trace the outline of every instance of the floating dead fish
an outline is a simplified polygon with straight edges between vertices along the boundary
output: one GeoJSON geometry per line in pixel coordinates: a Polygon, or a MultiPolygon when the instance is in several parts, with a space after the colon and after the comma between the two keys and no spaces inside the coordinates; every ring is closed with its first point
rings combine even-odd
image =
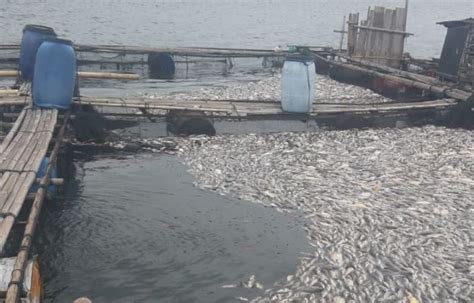
{"type": "MultiPolygon", "coordinates": [[[[194,144],[196,138],[175,138],[177,154],[189,167],[196,179],[195,184],[202,188],[272,207],[281,212],[296,212],[307,218],[306,227],[309,243],[314,251],[300,258],[300,264],[288,278],[278,281],[252,302],[315,302],[333,302],[335,298],[346,301],[407,301],[406,289],[419,301],[461,301],[472,296],[472,286],[468,284],[472,252],[469,252],[473,211],[472,190],[474,175],[473,132],[429,126],[420,128],[331,131],[319,130],[315,132],[222,136],[199,138],[199,144],[194,144]]],[[[252,276],[242,284],[255,289],[258,282],[252,276]]]]}
{"type": "Polygon", "coordinates": [[[229,284],[227,285],[223,285],[220,287],[225,289],[226,288],[235,288],[238,286],[235,284],[229,284]]]}
{"type": "MultiPolygon", "coordinates": [[[[251,100],[280,102],[281,98],[281,74],[278,74],[265,80],[226,87],[203,88],[199,90],[188,93],[183,93],[170,95],[144,95],[144,97],[157,99],[164,98],[168,99],[193,100],[251,100]]],[[[315,83],[315,97],[314,102],[319,103],[349,103],[364,104],[390,101],[390,100],[370,90],[356,86],[339,82],[322,75],[317,75],[315,83]]]]}

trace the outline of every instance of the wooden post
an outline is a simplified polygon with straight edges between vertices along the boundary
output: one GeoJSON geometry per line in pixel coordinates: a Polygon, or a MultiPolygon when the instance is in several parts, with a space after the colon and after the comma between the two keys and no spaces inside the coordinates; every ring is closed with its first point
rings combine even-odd
{"type": "Polygon", "coordinates": [[[343,43],[344,39],[345,27],[346,20],[346,16],[344,14],[343,20],[341,32],[341,36],[339,48],[339,53],[343,52],[342,51],[343,43]]]}
{"type": "Polygon", "coordinates": [[[408,18],[407,20],[408,12],[409,0],[405,0],[405,21],[403,30],[406,31],[407,25],[406,27],[407,23],[408,18]]]}
{"type": "Polygon", "coordinates": [[[353,14],[352,12],[349,16],[348,27],[348,31],[347,46],[348,56],[352,56],[354,54],[356,45],[357,43],[357,30],[356,26],[358,25],[359,21],[359,13],[353,14]]]}

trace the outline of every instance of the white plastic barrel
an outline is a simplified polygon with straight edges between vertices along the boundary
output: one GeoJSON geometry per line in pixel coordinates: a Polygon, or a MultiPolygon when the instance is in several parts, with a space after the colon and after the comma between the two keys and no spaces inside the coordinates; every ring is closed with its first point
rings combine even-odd
{"type": "Polygon", "coordinates": [[[282,82],[281,86],[282,92],[282,109],[287,112],[302,113],[307,113],[311,111],[315,91],[314,86],[315,86],[316,74],[314,61],[310,57],[298,56],[287,57],[283,66],[282,75],[282,82]]]}

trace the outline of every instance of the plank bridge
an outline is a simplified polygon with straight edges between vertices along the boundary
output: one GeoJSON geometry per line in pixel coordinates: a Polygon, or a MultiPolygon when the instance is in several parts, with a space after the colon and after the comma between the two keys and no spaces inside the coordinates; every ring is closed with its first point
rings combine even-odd
{"type": "Polygon", "coordinates": [[[32,194],[34,198],[26,223],[21,243],[14,257],[5,259],[14,261],[14,265],[10,269],[10,275],[5,274],[3,278],[11,277],[5,290],[1,288],[1,292],[6,294],[6,302],[17,302],[25,277],[25,269],[28,263],[29,251],[31,247],[33,236],[45,196],[47,188],[50,183],[50,172],[56,160],[60,143],[65,131],[65,122],[58,133],[59,138],[50,153],[48,155],[49,148],[53,138],[58,120],[58,110],[52,109],[34,108],[28,105],[22,110],[10,131],[4,139],[0,146],[0,172],[1,176],[0,183],[0,252],[2,257],[6,256],[6,245],[21,210],[25,207],[30,209],[30,203],[25,203],[32,194]],[[49,156],[49,163],[43,177],[38,178],[40,169],[45,156],[49,156]],[[33,184],[37,184],[37,190],[31,193],[33,184]]]}

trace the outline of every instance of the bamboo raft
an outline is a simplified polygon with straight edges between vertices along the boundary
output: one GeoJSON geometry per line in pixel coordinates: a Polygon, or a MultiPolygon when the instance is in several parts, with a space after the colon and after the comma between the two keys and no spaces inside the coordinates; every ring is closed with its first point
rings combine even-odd
{"type": "MultiPolygon", "coordinates": [[[[1,209],[0,228],[0,253],[4,256],[6,243],[18,216],[24,205],[31,187],[35,183],[39,184],[39,188],[34,195],[34,201],[26,223],[22,241],[16,257],[8,258],[10,265],[10,279],[7,289],[0,289],[0,293],[5,293],[6,297],[5,302],[18,302],[21,286],[25,279],[25,269],[28,264],[29,254],[33,237],[47,189],[51,181],[49,176],[58,154],[60,144],[65,131],[65,122],[59,132],[58,139],[49,157],[50,161],[43,178],[36,179],[42,162],[48,151],[57,123],[58,113],[57,109],[41,109],[28,106],[22,110],[10,131],[0,146],[0,171],[1,175],[0,184],[0,205],[1,209]]],[[[67,114],[64,120],[67,121],[67,114]]],[[[37,290],[35,295],[39,295],[37,290]]]]}

